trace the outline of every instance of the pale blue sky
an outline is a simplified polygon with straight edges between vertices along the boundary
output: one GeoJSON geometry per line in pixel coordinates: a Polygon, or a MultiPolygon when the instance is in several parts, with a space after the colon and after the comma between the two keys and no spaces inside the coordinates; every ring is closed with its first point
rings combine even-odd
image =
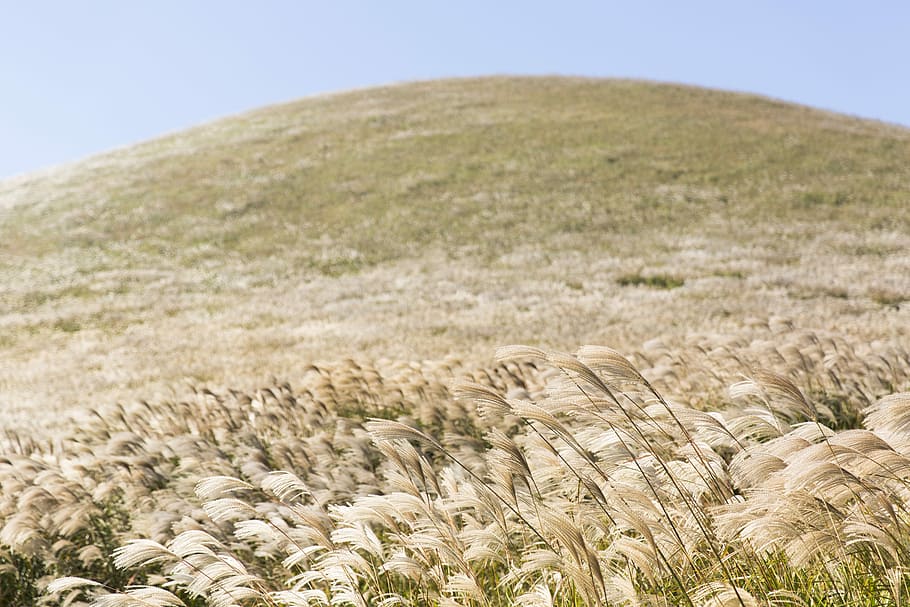
{"type": "Polygon", "coordinates": [[[910,3],[813,1],[546,2],[382,2],[328,1],[317,2],[153,1],[0,1],[0,177],[58,164],[256,107],[318,93],[416,79],[493,74],[555,74],[634,77],[753,92],[856,115],[910,125],[910,3]]]}

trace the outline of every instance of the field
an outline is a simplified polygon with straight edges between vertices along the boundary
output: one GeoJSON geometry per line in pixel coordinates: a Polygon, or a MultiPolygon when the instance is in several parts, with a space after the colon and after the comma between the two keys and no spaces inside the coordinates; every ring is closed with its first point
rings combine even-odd
{"type": "Polygon", "coordinates": [[[0,452],[0,605],[189,605],[903,605],[910,595],[910,130],[745,95],[644,82],[558,78],[489,78],[416,83],[311,98],[234,117],[52,170],[0,182],[0,405],[5,433],[0,452]]]}

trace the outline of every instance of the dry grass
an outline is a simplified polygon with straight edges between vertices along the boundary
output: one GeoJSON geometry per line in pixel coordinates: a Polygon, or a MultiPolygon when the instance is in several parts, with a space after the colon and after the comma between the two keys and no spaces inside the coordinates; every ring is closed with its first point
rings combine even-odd
{"type": "Polygon", "coordinates": [[[192,400],[154,402],[100,409],[80,421],[68,436],[45,442],[10,436],[1,473],[0,539],[7,547],[7,604],[87,600],[96,605],[209,605],[410,604],[466,605],[691,604],[900,604],[908,598],[904,580],[910,487],[910,395],[891,391],[910,386],[910,353],[895,345],[870,349],[850,338],[777,324],[753,326],[751,336],[706,336],[677,354],[654,343],[628,358],[608,348],[588,346],[571,355],[520,346],[499,351],[506,361],[483,371],[449,365],[375,367],[351,362],[311,369],[299,386],[273,385],[251,393],[199,391],[192,400]],[[684,401],[685,392],[712,396],[711,410],[684,401]]]}
{"type": "Polygon", "coordinates": [[[908,602],[910,463],[910,228],[906,211],[908,131],[742,95],[633,82],[568,79],[484,79],[417,84],[310,99],[237,117],[53,171],[0,184],[0,421],[0,604],[73,606],[522,605],[904,605],[908,602]]]}

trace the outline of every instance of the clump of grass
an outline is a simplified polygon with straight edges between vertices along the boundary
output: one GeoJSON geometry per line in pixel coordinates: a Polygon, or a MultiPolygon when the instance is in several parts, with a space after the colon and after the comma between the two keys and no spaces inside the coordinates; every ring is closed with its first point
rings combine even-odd
{"type": "Polygon", "coordinates": [[[74,333],[80,331],[82,327],[80,323],[73,319],[67,318],[59,319],[54,322],[54,329],[67,333],[74,333]]]}
{"type": "Polygon", "coordinates": [[[879,288],[870,290],[868,294],[873,301],[883,306],[891,307],[897,309],[905,302],[910,301],[910,296],[892,290],[879,288]]]}
{"type": "Polygon", "coordinates": [[[621,275],[616,281],[620,286],[644,286],[657,289],[672,289],[680,287],[685,284],[685,280],[675,276],[664,274],[647,274],[636,273],[621,275]]]}
{"type": "Polygon", "coordinates": [[[809,191],[801,194],[798,199],[798,204],[805,208],[809,208],[821,206],[837,207],[841,207],[849,204],[851,199],[848,193],[839,191],[835,192],[821,191],[809,191]]]}
{"type": "Polygon", "coordinates": [[[848,289],[837,285],[800,285],[800,287],[795,289],[790,289],[787,291],[789,296],[798,299],[813,299],[821,297],[836,299],[850,299],[850,293],[848,289]]]}
{"type": "Polygon", "coordinates": [[[713,272],[713,276],[724,278],[738,279],[741,280],[746,278],[747,274],[740,270],[717,270],[713,272]]]}

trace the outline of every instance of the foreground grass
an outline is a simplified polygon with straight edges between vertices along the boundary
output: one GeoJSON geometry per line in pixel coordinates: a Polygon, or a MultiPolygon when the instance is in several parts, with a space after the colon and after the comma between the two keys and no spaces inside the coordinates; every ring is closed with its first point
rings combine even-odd
{"type": "Polygon", "coordinates": [[[842,335],[765,325],[749,336],[701,341],[685,355],[652,345],[628,358],[608,348],[585,346],[572,355],[526,347],[504,348],[498,366],[472,370],[455,364],[375,366],[354,362],[312,368],[298,387],[278,383],[252,392],[200,390],[192,399],[100,408],[79,420],[69,435],[47,442],[9,434],[0,468],[0,571],[4,604],[183,605],[766,605],[900,605],[909,598],[906,583],[910,454],[907,421],[910,388],[910,353],[895,346],[870,350],[842,335]],[[711,394],[711,411],[664,397],[684,385],[694,393],[711,394]],[[713,392],[714,381],[745,376],[723,392],[713,392]]]}

